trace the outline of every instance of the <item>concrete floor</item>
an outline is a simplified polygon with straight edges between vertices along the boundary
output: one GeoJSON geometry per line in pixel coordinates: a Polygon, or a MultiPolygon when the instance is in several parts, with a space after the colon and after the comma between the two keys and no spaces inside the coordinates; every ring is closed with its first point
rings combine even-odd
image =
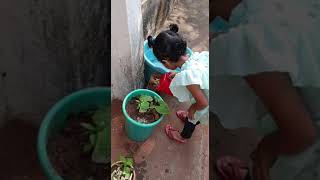
{"type": "Polygon", "coordinates": [[[181,109],[186,109],[189,105],[178,103],[174,97],[163,96],[171,109],[171,113],[163,119],[163,121],[155,128],[151,137],[143,143],[139,143],[133,142],[128,139],[124,130],[124,124],[125,120],[121,110],[122,101],[113,101],[112,128],[112,162],[118,160],[120,155],[125,155],[134,157],[136,165],[135,165],[138,178],[137,180],[193,180],[205,180],[209,179],[209,127],[200,125],[196,129],[191,139],[185,144],[178,143],[168,138],[164,130],[164,126],[169,123],[182,130],[183,124],[175,115],[176,110],[181,109]]]}
{"type": "Polygon", "coordinates": [[[191,0],[179,0],[172,12],[163,26],[158,32],[165,30],[167,30],[168,26],[172,23],[179,24],[179,32],[187,41],[188,45],[193,51],[197,52],[204,51],[208,51],[209,47],[209,0],[197,0],[199,1],[191,0]]]}

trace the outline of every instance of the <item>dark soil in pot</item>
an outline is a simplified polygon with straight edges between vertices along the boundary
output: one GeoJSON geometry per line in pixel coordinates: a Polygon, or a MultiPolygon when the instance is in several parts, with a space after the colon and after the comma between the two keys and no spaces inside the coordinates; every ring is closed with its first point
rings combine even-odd
{"type": "Polygon", "coordinates": [[[82,122],[92,122],[91,117],[85,113],[81,113],[76,115],[71,116],[65,129],[57,135],[48,141],[48,152],[51,162],[58,173],[63,179],[68,180],[103,180],[110,179],[110,174],[111,170],[110,163],[106,164],[100,164],[92,162],[90,153],[86,153],[83,151],[83,147],[88,141],[88,135],[85,130],[80,124],[82,122]]]}

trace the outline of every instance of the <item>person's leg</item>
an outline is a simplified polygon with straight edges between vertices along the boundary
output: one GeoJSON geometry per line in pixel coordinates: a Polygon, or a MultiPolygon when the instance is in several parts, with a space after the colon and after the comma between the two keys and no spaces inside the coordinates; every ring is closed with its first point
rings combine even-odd
{"type": "Polygon", "coordinates": [[[258,179],[268,179],[269,170],[278,156],[281,155],[289,155],[301,152],[314,143],[316,134],[310,114],[305,106],[302,98],[292,84],[290,78],[287,73],[273,72],[269,72],[267,73],[262,73],[255,75],[250,75],[245,78],[247,82],[261,100],[272,115],[279,129],[277,132],[263,137],[256,150],[253,154],[254,168],[254,176],[258,179]]]}
{"type": "MultiPolygon", "coordinates": [[[[196,123],[195,124],[187,120],[186,119],[183,130],[181,132],[173,128],[167,132],[168,136],[175,140],[179,142],[186,142],[186,140],[191,138],[196,126],[200,123],[199,121],[196,123]]],[[[169,128],[168,126],[167,129],[169,128]]]]}
{"type": "Polygon", "coordinates": [[[195,129],[195,127],[201,122],[197,121],[194,125],[194,123],[187,120],[186,119],[184,127],[180,135],[181,135],[182,138],[186,139],[190,139],[195,129]]]}

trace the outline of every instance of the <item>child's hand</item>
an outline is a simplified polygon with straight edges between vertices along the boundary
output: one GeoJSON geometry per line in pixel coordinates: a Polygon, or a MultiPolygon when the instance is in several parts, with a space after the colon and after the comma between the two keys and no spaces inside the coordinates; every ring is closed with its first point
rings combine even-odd
{"type": "Polygon", "coordinates": [[[194,120],[194,115],[196,111],[196,109],[194,105],[191,105],[189,109],[188,110],[188,119],[194,120]]]}

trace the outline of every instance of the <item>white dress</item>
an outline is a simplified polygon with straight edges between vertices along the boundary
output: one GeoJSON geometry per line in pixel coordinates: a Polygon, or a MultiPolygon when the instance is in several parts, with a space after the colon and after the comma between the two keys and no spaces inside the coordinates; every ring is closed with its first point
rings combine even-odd
{"type": "MultiPolygon", "coordinates": [[[[205,95],[209,100],[209,55],[208,51],[203,51],[200,53],[196,52],[192,54],[186,62],[182,66],[180,72],[176,74],[172,81],[170,85],[170,89],[174,96],[181,102],[185,102],[190,101],[191,103],[195,103],[195,100],[189,91],[186,87],[187,85],[191,85],[195,84],[199,85],[205,95]]],[[[195,113],[195,119],[188,121],[195,123],[199,121],[202,123],[208,123],[208,115],[209,107],[204,109],[195,113]]]]}
{"type": "MultiPolygon", "coordinates": [[[[248,75],[263,72],[279,71],[288,73],[294,85],[298,88],[302,95],[306,104],[310,110],[315,123],[320,125],[320,34],[320,0],[291,0],[290,2],[279,0],[243,0],[243,2],[236,7],[232,13],[229,23],[224,22],[220,19],[210,24],[211,30],[218,32],[227,32],[210,41],[210,84],[214,84],[210,109],[218,115],[224,127],[229,128],[249,127],[256,128],[257,132],[264,135],[276,130],[277,128],[272,117],[255,94],[242,77],[248,75]]],[[[277,162],[272,170],[272,180],[291,179],[299,180],[306,179],[311,180],[320,178],[317,174],[320,170],[320,141],[318,140],[316,144],[306,151],[298,155],[289,157],[281,157],[277,162]]]]}

